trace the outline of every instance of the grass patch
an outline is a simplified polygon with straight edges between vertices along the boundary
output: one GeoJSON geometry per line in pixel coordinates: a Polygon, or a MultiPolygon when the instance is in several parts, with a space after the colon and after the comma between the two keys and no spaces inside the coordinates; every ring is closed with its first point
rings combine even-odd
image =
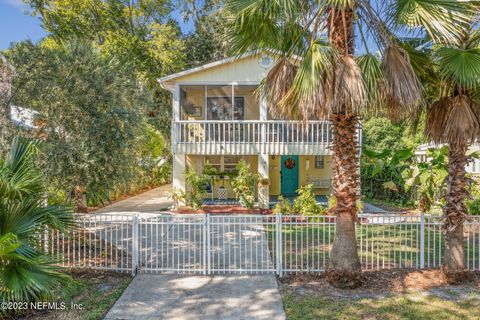
{"type": "MultiPolygon", "coordinates": [[[[420,239],[421,232],[419,224],[413,224],[409,221],[392,223],[385,219],[385,224],[362,224],[361,228],[357,226],[357,243],[361,262],[364,269],[413,268],[419,268],[421,260],[420,239]]],[[[291,224],[287,222],[282,226],[282,265],[287,269],[302,271],[313,270],[323,270],[328,263],[331,247],[334,237],[334,228],[333,223],[315,223],[309,222],[299,222],[291,224]]],[[[425,228],[424,238],[425,250],[424,262],[426,267],[440,267],[445,245],[441,225],[428,224],[425,228]]],[[[480,251],[477,244],[480,236],[476,230],[471,230],[469,239],[465,243],[465,251],[468,256],[468,264],[472,267],[476,267],[480,260],[480,251]]],[[[270,250],[275,253],[276,229],[269,224],[266,228],[270,250]]]]}
{"type": "Polygon", "coordinates": [[[408,295],[400,294],[382,298],[364,298],[356,300],[323,296],[303,297],[290,293],[283,296],[284,305],[287,316],[289,320],[302,319],[404,319],[426,319],[439,320],[443,319],[447,320],[454,319],[478,319],[478,312],[480,304],[478,299],[473,299],[462,301],[452,301],[432,296],[425,296],[421,294],[412,294],[408,295]]]}
{"type": "Polygon", "coordinates": [[[80,272],[71,272],[72,281],[67,287],[58,288],[57,293],[57,302],[65,302],[68,307],[73,303],[83,306],[81,310],[60,310],[38,311],[31,312],[23,317],[24,319],[53,320],[61,319],[70,320],[91,320],[102,319],[124,291],[132,279],[130,275],[121,273],[84,271],[80,272]]]}

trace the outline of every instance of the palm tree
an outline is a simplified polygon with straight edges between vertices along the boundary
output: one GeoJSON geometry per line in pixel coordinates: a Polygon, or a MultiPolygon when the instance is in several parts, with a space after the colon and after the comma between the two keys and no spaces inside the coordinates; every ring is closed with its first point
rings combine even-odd
{"type": "Polygon", "coordinates": [[[480,31],[478,27],[478,16],[470,24],[469,28],[460,33],[455,41],[433,47],[432,54],[436,73],[432,73],[432,84],[434,100],[427,112],[426,129],[426,135],[434,142],[448,144],[449,152],[446,203],[444,210],[444,220],[445,242],[443,268],[445,274],[451,282],[456,282],[461,279],[466,268],[465,260],[463,222],[469,218],[465,202],[467,195],[465,166],[468,161],[467,152],[469,145],[480,138],[480,31]]]}
{"type": "Polygon", "coordinates": [[[391,0],[387,1],[351,0],[229,0],[230,10],[236,13],[236,22],[231,37],[231,43],[234,51],[239,54],[247,52],[268,50],[278,58],[276,65],[270,70],[263,82],[262,93],[270,103],[272,116],[287,119],[331,119],[333,127],[333,193],[337,201],[336,214],[336,228],[327,278],[333,285],[341,287],[353,287],[359,284],[361,267],[357,251],[355,229],[359,180],[358,169],[359,147],[356,136],[360,116],[364,111],[384,114],[396,119],[408,116],[414,112],[422,97],[422,87],[415,71],[413,48],[403,46],[398,34],[426,34],[435,39],[453,40],[457,32],[456,26],[465,22],[471,9],[467,4],[452,0],[391,0]],[[381,54],[381,62],[369,49],[372,45],[367,41],[373,41],[381,54]],[[364,46],[365,54],[355,57],[355,48],[364,46]]]}
{"type": "Polygon", "coordinates": [[[42,252],[38,245],[38,235],[47,228],[62,231],[72,226],[72,218],[71,211],[66,207],[44,205],[45,188],[42,180],[42,176],[35,168],[33,164],[33,156],[35,152],[35,144],[16,138],[6,159],[0,159],[0,301],[31,301],[50,297],[55,287],[69,279],[53,265],[54,261],[42,252]]]}

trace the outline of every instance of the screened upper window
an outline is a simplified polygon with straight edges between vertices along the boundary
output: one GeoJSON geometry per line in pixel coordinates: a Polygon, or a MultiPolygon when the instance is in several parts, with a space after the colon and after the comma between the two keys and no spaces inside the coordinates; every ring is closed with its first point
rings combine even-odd
{"type": "Polygon", "coordinates": [[[190,85],[180,87],[180,96],[181,120],[212,120],[216,121],[237,120],[259,120],[259,99],[257,98],[256,91],[257,86],[227,85],[190,85]]]}

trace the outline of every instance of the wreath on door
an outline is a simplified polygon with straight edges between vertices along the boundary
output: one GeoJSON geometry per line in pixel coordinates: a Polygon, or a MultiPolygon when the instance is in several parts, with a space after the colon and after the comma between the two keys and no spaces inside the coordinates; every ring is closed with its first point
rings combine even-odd
{"type": "Polygon", "coordinates": [[[295,160],[291,159],[293,158],[289,158],[285,160],[285,167],[288,169],[293,169],[295,166],[295,160]]]}

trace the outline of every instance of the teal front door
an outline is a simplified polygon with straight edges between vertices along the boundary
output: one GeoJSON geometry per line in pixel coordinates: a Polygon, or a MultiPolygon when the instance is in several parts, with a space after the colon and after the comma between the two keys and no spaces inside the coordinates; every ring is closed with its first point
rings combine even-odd
{"type": "Polygon", "coordinates": [[[298,176],[299,156],[281,156],[281,194],[285,196],[290,196],[295,195],[298,188],[298,176]]]}

